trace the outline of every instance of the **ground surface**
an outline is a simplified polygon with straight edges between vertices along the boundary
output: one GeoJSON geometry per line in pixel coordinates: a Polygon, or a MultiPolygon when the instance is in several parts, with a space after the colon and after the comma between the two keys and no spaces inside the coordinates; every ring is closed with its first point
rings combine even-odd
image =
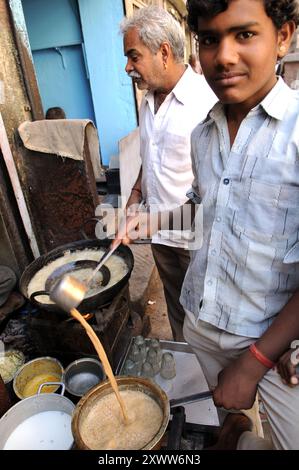
{"type": "Polygon", "coordinates": [[[151,326],[151,330],[148,336],[151,337],[155,337],[159,339],[168,340],[173,340],[172,334],[168,319],[167,312],[166,304],[163,291],[163,287],[160,279],[158,275],[156,270],[155,270],[151,284],[151,288],[149,294],[149,298],[148,303],[146,307],[145,314],[149,317],[151,326]]]}

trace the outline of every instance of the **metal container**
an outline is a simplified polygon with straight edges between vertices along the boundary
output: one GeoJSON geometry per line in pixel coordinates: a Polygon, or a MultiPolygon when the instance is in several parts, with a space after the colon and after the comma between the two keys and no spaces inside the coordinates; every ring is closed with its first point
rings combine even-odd
{"type": "MultiPolygon", "coordinates": [[[[23,399],[33,395],[37,394],[39,386],[43,383],[48,382],[62,382],[64,378],[64,370],[62,364],[57,359],[50,357],[41,357],[32,360],[24,364],[17,372],[13,381],[13,389],[18,398],[23,399]]],[[[43,393],[51,393],[56,391],[59,386],[50,385],[43,388],[43,393]]]]}
{"type": "Polygon", "coordinates": [[[66,389],[71,395],[78,397],[82,397],[86,393],[93,387],[105,379],[105,374],[102,367],[101,363],[97,360],[93,358],[82,358],[73,362],[69,364],[65,370],[64,377],[64,381],[66,389]]]}
{"type": "MultiPolygon", "coordinates": [[[[147,379],[140,377],[129,377],[124,376],[120,377],[115,377],[120,391],[125,390],[132,390],[142,392],[150,396],[161,408],[163,416],[162,422],[158,432],[156,434],[141,450],[151,450],[159,448],[164,434],[168,425],[170,413],[170,408],[168,399],[166,394],[158,385],[147,379]]],[[[83,423],[86,417],[92,408],[99,403],[100,399],[108,394],[113,393],[110,382],[106,380],[88,392],[85,396],[81,398],[74,411],[72,421],[72,430],[75,442],[76,448],[83,450],[91,450],[85,443],[82,438],[81,429],[83,423]]]]}
{"type": "MultiPolygon", "coordinates": [[[[71,416],[75,406],[69,399],[59,394],[50,393],[48,394],[39,394],[25,399],[19,402],[7,411],[0,420],[0,450],[5,449],[9,438],[14,438],[14,446],[6,447],[10,449],[23,450],[67,450],[73,447],[73,440],[71,432],[71,419],[68,418],[69,424],[61,423],[61,417],[65,414],[71,416]],[[29,433],[25,421],[32,417],[29,433]]],[[[62,383],[63,388],[62,393],[64,392],[64,386],[62,383]]]]}

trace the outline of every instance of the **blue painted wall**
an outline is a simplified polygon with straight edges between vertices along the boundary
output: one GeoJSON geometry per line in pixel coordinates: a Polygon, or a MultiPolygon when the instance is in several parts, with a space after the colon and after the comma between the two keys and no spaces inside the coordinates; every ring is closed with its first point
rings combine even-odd
{"type": "Polygon", "coordinates": [[[90,78],[91,89],[101,149],[103,163],[108,164],[111,156],[118,153],[118,141],[133,130],[137,125],[137,121],[132,81],[127,76],[124,70],[126,62],[123,52],[123,44],[122,37],[119,33],[119,24],[124,15],[123,0],[78,0],[83,35],[90,78]]]}
{"type": "Polygon", "coordinates": [[[89,119],[96,123],[93,108],[92,98],[89,84],[87,79],[82,49],[82,45],[72,46],[33,51],[34,64],[38,79],[39,89],[42,99],[44,111],[53,106],[58,106],[63,108],[68,119],[89,119]]]}
{"type": "Polygon", "coordinates": [[[107,166],[112,155],[118,154],[118,141],[137,127],[137,120],[132,82],[127,76],[124,70],[126,62],[123,52],[123,44],[122,37],[119,33],[119,24],[124,15],[123,0],[22,0],[25,18],[44,110],[53,106],[61,106],[66,112],[67,118],[89,118],[95,122],[99,135],[102,163],[107,166]]]}
{"type": "Polygon", "coordinates": [[[62,107],[68,119],[90,119],[95,122],[92,99],[89,80],[84,58],[84,46],[77,0],[23,0],[22,4],[39,87],[43,106],[45,112],[49,107],[58,106],[62,107]]]}
{"type": "Polygon", "coordinates": [[[44,49],[57,46],[78,44],[82,42],[82,37],[80,25],[80,17],[78,9],[77,0],[22,0],[23,9],[30,40],[30,46],[32,51],[37,50],[44,49]]]}

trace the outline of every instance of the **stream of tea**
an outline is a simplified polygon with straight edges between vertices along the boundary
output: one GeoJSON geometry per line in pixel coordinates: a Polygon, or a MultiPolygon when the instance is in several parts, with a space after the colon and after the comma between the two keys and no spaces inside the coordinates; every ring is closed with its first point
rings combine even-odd
{"type": "Polygon", "coordinates": [[[112,388],[115,394],[120,406],[124,420],[125,424],[128,424],[129,422],[128,416],[124,402],[120,394],[118,386],[114,375],[108,359],[104,349],[99,339],[92,328],[88,323],[82,316],[79,311],[73,308],[70,312],[73,317],[82,325],[93,344],[102,363],[106,374],[110,382],[112,388]]]}

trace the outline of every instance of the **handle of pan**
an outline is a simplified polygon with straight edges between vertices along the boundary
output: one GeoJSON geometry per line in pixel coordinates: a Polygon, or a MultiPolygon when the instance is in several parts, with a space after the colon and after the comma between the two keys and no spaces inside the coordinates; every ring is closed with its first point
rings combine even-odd
{"type": "Polygon", "coordinates": [[[170,402],[170,407],[173,408],[183,405],[200,401],[206,400],[212,398],[214,392],[210,391],[206,391],[204,392],[203,392],[187,396],[175,399],[171,399],[170,402]]]}
{"type": "Polygon", "coordinates": [[[36,300],[36,297],[44,295],[50,296],[50,295],[49,291],[41,290],[42,291],[37,291],[33,293],[30,295],[30,299],[28,300],[32,301],[36,300]]]}

